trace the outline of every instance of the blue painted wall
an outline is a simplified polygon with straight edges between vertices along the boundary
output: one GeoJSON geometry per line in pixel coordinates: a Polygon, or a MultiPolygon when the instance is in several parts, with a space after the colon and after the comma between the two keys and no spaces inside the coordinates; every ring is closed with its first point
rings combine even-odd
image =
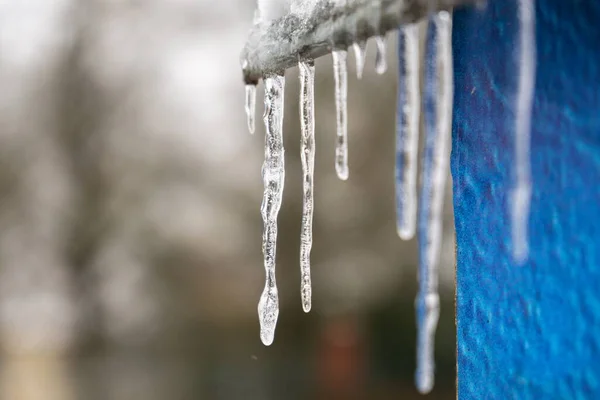
{"type": "Polygon", "coordinates": [[[463,9],[455,12],[453,38],[455,77],[452,168],[457,239],[457,296],[458,394],[460,399],[600,399],[600,0],[538,0],[536,12],[537,25],[538,63],[532,123],[532,169],[534,185],[530,223],[530,260],[521,266],[512,263],[508,195],[513,172],[514,99],[517,82],[515,63],[517,25],[515,0],[490,0],[486,9],[463,9]]]}

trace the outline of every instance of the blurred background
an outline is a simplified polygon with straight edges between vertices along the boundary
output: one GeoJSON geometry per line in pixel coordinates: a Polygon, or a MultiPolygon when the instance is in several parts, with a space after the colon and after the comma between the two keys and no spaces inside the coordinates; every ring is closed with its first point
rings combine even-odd
{"type": "MultiPolygon", "coordinates": [[[[257,303],[265,282],[261,246],[262,160],[263,156],[262,85],[258,89],[257,132],[253,137],[247,132],[239,55],[252,22],[253,0],[0,0],[0,397],[7,400],[318,399],[421,399],[414,388],[417,242],[402,242],[395,233],[394,164],[396,82],[395,35],[388,35],[389,69],[382,77],[374,73],[374,43],[369,43],[364,79],[355,79],[353,54],[349,58],[349,182],[338,181],[334,171],[335,110],[331,56],[316,60],[316,157],[312,312],[304,315],[300,304],[299,241],[302,203],[297,69],[288,70],[285,96],[286,184],[279,224],[277,271],[281,309],[274,345],[264,348],[259,339],[257,303]]],[[[449,177],[441,271],[441,313],[436,343],[437,377],[431,399],[455,399],[454,240],[449,177]]]]}

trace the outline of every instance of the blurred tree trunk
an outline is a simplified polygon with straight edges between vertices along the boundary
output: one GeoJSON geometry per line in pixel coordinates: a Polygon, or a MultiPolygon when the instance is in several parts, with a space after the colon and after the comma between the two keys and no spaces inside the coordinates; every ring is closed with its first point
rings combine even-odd
{"type": "Polygon", "coordinates": [[[14,400],[70,400],[73,395],[67,372],[67,357],[75,341],[77,314],[72,271],[66,252],[76,191],[68,154],[61,142],[61,113],[62,95],[61,68],[71,48],[73,30],[68,18],[72,10],[70,1],[50,2],[40,1],[4,2],[0,7],[2,38],[0,65],[0,161],[0,189],[2,204],[0,210],[0,347],[4,357],[2,372],[2,398],[14,400]]]}

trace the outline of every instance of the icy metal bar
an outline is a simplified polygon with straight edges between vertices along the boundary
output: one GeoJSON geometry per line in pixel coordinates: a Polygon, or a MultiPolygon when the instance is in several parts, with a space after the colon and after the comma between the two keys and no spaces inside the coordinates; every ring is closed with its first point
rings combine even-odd
{"type": "Polygon", "coordinates": [[[299,58],[314,59],[330,53],[334,49],[344,48],[358,41],[365,41],[373,36],[382,35],[389,31],[397,29],[399,25],[414,22],[428,15],[432,11],[449,9],[456,6],[478,3],[478,0],[362,0],[354,1],[345,6],[335,6],[327,0],[323,0],[313,9],[312,14],[305,18],[292,14],[274,20],[267,24],[258,24],[253,27],[241,55],[243,77],[246,84],[257,83],[263,76],[283,71],[288,68],[297,66],[299,58]]]}

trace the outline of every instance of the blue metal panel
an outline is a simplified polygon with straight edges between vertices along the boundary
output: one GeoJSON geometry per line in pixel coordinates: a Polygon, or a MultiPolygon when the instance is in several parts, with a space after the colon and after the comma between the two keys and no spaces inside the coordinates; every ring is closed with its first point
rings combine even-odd
{"type": "Polygon", "coordinates": [[[532,164],[533,182],[532,213],[530,219],[530,258],[523,266],[516,265],[511,258],[509,196],[514,164],[514,102],[517,80],[515,64],[517,25],[515,0],[490,0],[485,9],[466,9],[455,12],[453,38],[455,77],[452,167],[457,245],[457,296],[458,394],[461,399],[600,399],[600,0],[538,0],[536,8],[538,56],[537,76],[532,121],[532,164]]]}

